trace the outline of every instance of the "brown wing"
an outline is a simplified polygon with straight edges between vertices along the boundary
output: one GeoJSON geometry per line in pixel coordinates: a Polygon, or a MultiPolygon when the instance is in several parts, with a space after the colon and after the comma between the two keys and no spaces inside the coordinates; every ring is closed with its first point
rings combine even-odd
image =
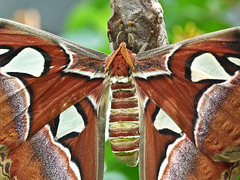
{"type": "Polygon", "coordinates": [[[215,162],[201,152],[194,144],[176,125],[159,107],[150,100],[144,100],[143,105],[145,114],[143,120],[141,123],[141,134],[142,136],[139,167],[140,167],[140,175],[141,179],[159,179],[163,180],[168,179],[174,180],[176,179],[181,180],[202,179],[200,180],[221,179],[236,179],[239,174],[239,163],[215,162]]]}
{"type": "MultiPolygon", "coordinates": [[[[99,89],[103,89],[104,71],[104,65],[107,55],[72,43],[48,33],[6,20],[0,19],[0,115],[0,152],[3,153],[4,159],[11,161],[11,167],[7,164],[0,163],[8,172],[7,174],[11,174],[12,179],[15,175],[18,179],[25,178],[22,173],[26,172],[24,175],[30,175],[35,178],[40,174],[39,179],[43,179],[49,177],[49,172],[56,174],[52,168],[59,168],[56,172],[64,168],[64,172],[71,177],[72,171],[78,169],[78,164],[71,166],[71,158],[74,158],[69,153],[73,153],[76,160],[81,163],[86,163],[87,159],[81,159],[86,153],[87,149],[75,149],[74,143],[81,141],[79,144],[80,148],[89,143],[91,150],[87,157],[93,157],[93,160],[88,163],[93,167],[86,172],[82,172],[84,179],[88,179],[89,174],[96,179],[102,176],[102,172],[96,174],[99,162],[102,166],[102,158],[99,158],[101,150],[93,142],[98,142],[98,135],[93,131],[98,129],[97,118],[96,113],[88,114],[93,110],[84,98],[94,93],[98,93],[95,97],[99,99],[101,95],[99,89]],[[74,141],[66,140],[65,145],[71,149],[71,151],[67,150],[55,140],[50,129],[47,127],[49,122],[69,107],[78,102],[85,104],[84,109],[89,117],[89,126],[81,137],[75,137],[74,141]],[[53,153],[52,158],[48,158],[48,153],[52,150],[53,153]],[[76,156],[78,151],[83,152],[82,155],[76,156]],[[25,154],[29,150],[29,155],[25,154]]],[[[100,171],[104,169],[99,167],[100,171]]],[[[79,173],[76,177],[80,177],[79,173]]]]}
{"type": "Polygon", "coordinates": [[[239,121],[240,113],[240,103],[239,105],[240,94],[240,28],[234,28],[205,35],[168,46],[162,49],[156,49],[137,55],[135,63],[135,69],[134,76],[139,87],[146,95],[166,112],[196,145],[203,153],[216,161],[222,161],[235,162],[240,159],[240,125],[239,121]]]}

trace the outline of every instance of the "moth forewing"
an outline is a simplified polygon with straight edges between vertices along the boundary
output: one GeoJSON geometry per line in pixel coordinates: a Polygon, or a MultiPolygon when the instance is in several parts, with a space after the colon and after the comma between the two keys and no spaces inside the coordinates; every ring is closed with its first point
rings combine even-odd
{"type": "Polygon", "coordinates": [[[238,66],[240,59],[240,28],[236,27],[204,35],[160,48],[150,50],[136,55],[134,76],[140,89],[168,114],[193,142],[195,142],[198,148],[211,158],[217,161],[228,161],[230,162],[238,160],[237,153],[233,153],[232,149],[238,150],[240,143],[240,139],[235,137],[239,137],[239,123],[235,123],[239,115],[238,104],[233,98],[238,100],[239,96],[235,93],[239,88],[239,73],[240,67],[238,66]],[[228,112],[231,116],[226,119],[228,112]],[[197,144],[201,140],[201,147],[197,144]],[[219,85],[214,88],[214,84],[219,85]],[[219,144],[215,147],[213,144],[219,144]],[[202,108],[196,108],[197,106],[202,108]],[[193,136],[193,130],[195,135],[193,136]]]}

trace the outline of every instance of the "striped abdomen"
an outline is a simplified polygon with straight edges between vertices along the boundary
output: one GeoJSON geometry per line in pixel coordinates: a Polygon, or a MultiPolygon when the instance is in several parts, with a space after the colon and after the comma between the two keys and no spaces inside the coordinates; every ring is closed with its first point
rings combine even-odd
{"type": "Polygon", "coordinates": [[[112,150],[118,159],[129,166],[134,166],[137,164],[138,160],[139,142],[140,138],[139,131],[139,121],[138,100],[136,94],[136,90],[135,86],[132,82],[131,77],[115,76],[112,79],[111,91],[112,91],[111,111],[110,115],[109,132],[110,142],[112,150]]]}

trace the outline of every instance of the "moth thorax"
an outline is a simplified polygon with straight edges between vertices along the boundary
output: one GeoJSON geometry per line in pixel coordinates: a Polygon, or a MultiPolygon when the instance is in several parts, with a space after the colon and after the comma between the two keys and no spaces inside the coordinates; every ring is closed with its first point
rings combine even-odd
{"type": "Polygon", "coordinates": [[[139,115],[138,100],[136,94],[136,90],[135,86],[132,81],[131,77],[118,76],[114,76],[110,78],[112,82],[111,87],[112,94],[111,109],[109,127],[109,135],[111,147],[114,154],[116,155],[117,159],[129,166],[136,166],[138,162],[139,144],[140,139],[139,128],[139,115]]]}

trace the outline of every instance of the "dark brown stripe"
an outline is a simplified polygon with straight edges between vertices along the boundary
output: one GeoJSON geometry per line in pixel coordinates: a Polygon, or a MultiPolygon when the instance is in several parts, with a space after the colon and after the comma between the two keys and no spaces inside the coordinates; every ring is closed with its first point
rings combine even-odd
{"type": "Polygon", "coordinates": [[[132,97],[136,94],[135,93],[134,91],[119,91],[117,92],[113,92],[113,98],[119,99],[123,98],[127,98],[132,97]]]}
{"type": "Polygon", "coordinates": [[[128,128],[130,127],[126,128],[110,128],[109,131],[109,137],[122,137],[126,136],[124,137],[129,136],[138,136],[140,135],[139,130],[139,125],[138,127],[128,128]]]}
{"type": "Polygon", "coordinates": [[[117,114],[113,115],[110,115],[110,122],[114,122],[125,121],[139,121],[139,117],[138,114],[117,114]]]}
{"type": "Polygon", "coordinates": [[[123,101],[113,102],[112,100],[111,107],[113,109],[120,109],[131,108],[138,107],[138,102],[136,101],[123,101]]]}
{"type": "Polygon", "coordinates": [[[119,89],[123,89],[132,88],[136,87],[131,83],[114,83],[116,84],[112,84],[111,87],[112,90],[119,89]]]}

